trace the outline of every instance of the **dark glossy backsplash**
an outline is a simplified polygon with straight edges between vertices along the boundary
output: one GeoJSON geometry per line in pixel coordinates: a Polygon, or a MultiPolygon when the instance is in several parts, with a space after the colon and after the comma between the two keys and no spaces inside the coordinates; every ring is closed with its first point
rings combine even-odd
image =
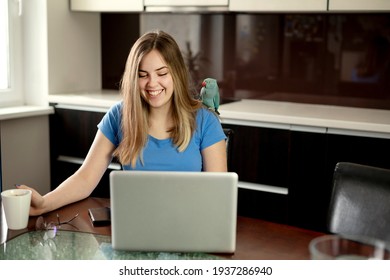
{"type": "Polygon", "coordinates": [[[102,14],[103,88],[114,89],[118,86],[129,49],[143,29],[159,28],[171,33],[183,48],[183,52],[189,64],[196,91],[200,88],[201,79],[208,77],[217,77],[221,95],[226,99],[240,99],[244,98],[346,106],[385,109],[390,109],[390,14],[234,14],[209,14],[187,15],[191,20],[183,22],[184,26],[175,23],[175,16],[180,24],[182,15],[166,14],[141,15],[135,14],[102,14]],[[186,28],[191,31],[181,36],[186,28]],[[196,35],[186,35],[191,32],[196,35]]]}

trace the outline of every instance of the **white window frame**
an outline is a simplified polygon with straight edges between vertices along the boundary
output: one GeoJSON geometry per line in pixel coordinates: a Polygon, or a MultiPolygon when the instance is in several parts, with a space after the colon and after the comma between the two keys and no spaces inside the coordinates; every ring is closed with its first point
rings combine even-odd
{"type": "Polygon", "coordinates": [[[8,1],[0,0],[0,20],[1,24],[0,29],[0,56],[3,64],[1,65],[0,72],[1,77],[0,78],[0,90],[5,90],[4,86],[8,87],[9,81],[9,75],[8,70],[9,66],[8,59],[9,55],[7,54],[9,53],[8,44],[9,31],[8,24],[8,1]],[[7,76],[3,76],[4,73],[7,76]],[[6,83],[6,85],[3,84],[6,83]]]}
{"type": "Polygon", "coordinates": [[[24,100],[23,89],[24,80],[22,67],[23,63],[23,56],[22,16],[22,0],[4,0],[8,2],[8,10],[9,46],[8,45],[9,52],[9,79],[10,84],[8,89],[4,90],[0,90],[0,107],[7,107],[24,105],[24,100]]]}

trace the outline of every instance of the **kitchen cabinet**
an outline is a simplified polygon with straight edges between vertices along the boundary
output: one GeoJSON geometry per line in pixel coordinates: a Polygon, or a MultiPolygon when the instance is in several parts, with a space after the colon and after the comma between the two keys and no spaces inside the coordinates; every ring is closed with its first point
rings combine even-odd
{"type": "Polygon", "coordinates": [[[329,0],[329,8],[328,6],[329,11],[362,11],[366,12],[383,11],[390,11],[390,1],[386,0],[373,0],[369,1],[365,0],[329,0]]]}
{"type": "Polygon", "coordinates": [[[238,202],[237,211],[238,215],[246,217],[257,218],[261,219],[285,224],[289,224],[288,217],[288,196],[284,194],[273,193],[265,191],[253,190],[246,188],[240,187],[239,183],[238,196],[238,202]]]}
{"type": "Polygon", "coordinates": [[[290,0],[230,0],[229,7],[229,11],[240,12],[250,11],[255,12],[272,12],[295,11],[300,11],[304,12],[309,11],[317,11],[322,12],[327,10],[327,0],[306,0],[302,1],[290,0]]]}
{"type": "Polygon", "coordinates": [[[302,12],[313,12],[336,11],[361,11],[363,12],[390,11],[390,1],[386,0],[374,0],[370,1],[362,0],[308,0],[304,1],[288,0],[230,0],[229,9],[230,11],[239,12],[287,12],[291,11],[302,12]]]}
{"type": "Polygon", "coordinates": [[[344,161],[352,162],[365,165],[370,165],[390,169],[390,138],[377,138],[365,136],[360,136],[336,134],[328,134],[328,146],[327,148],[328,152],[327,169],[329,173],[332,172],[334,167],[337,162],[344,161]]]}
{"type": "Polygon", "coordinates": [[[333,171],[337,162],[344,161],[376,166],[390,169],[390,136],[386,134],[379,134],[374,137],[370,137],[361,132],[354,135],[346,135],[352,131],[338,130],[339,135],[325,127],[310,127],[291,125],[289,129],[282,129],[241,125],[236,125],[224,123],[223,126],[234,130],[234,138],[232,142],[230,169],[238,174],[240,183],[250,182],[256,185],[265,185],[286,188],[288,194],[280,194],[243,187],[239,187],[239,198],[238,211],[240,215],[271,220],[305,228],[323,231],[327,231],[327,221],[328,207],[332,190],[333,171]]]}
{"type": "Polygon", "coordinates": [[[217,12],[224,11],[228,11],[228,7],[229,1],[227,0],[145,0],[144,3],[145,7],[145,11],[156,12],[200,12],[209,11],[207,12],[213,11],[217,12]]]}
{"type": "Polygon", "coordinates": [[[147,6],[194,6],[192,7],[201,6],[228,6],[229,2],[229,0],[144,0],[144,5],[147,6]]]}
{"type": "Polygon", "coordinates": [[[222,124],[226,128],[231,128],[234,132],[234,136],[230,144],[230,156],[229,169],[239,175],[238,210],[239,215],[270,220],[283,223],[287,223],[287,194],[268,191],[262,191],[257,189],[257,185],[267,189],[272,189],[274,185],[284,190],[288,187],[289,163],[289,130],[260,127],[255,127],[242,125],[222,124]]]}
{"type": "Polygon", "coordinates": [[[235,125],[223,124],[224,127],[233,129],[234,133],[234,138],[231,145],[232,159],[230,164],[231,170],[239,174],[239,180],[247,182],[256,183],[273,186],[288,187],[288,169],[289,147],[289,130],[278,129],[259,127],[255,127],[240,125],[235,125]]]}
{"type": "Polygon", "coordinates": [[[331,190],[331,184],[332,174],[326,171],[327,149],[327,136],[325,128],[323,132],[290,131],[290,150],[288,198],[288,223],[300,227],[313,229],[321,231],[326,231],[326,222],[327,212],[331,190]]]}
{"type": "Polygon", "coordinates": [[[144,10],[143,0],[70,0],[70,9],[73,11],[79,11],[86,12],[84,11],[93,12],[108,12],[129,11],[140,12],[144,10]]]}
{"type": "Polygon", "coordinates": [[[331,174],[326,173],[327,147],[327,139],[326,128],[291,126],[284,128],[260,127],[228,124],[224,123],[223,126],[234,130],[234,138],[232,142],[230,169],[238,174],[240,182],[250,182],[256,185],[276,186],[287,190],[286,194],[275,193],[242,187],[239,190],[238,213],[241,215],[265,219],[317,230],[326,230],[326,223],[327,207],[331,190],[331,174]]]}
{"type": "Polygon", "coordinates": [[[189,11],[187,10],[196,11],[208,10],[223,11],[227,11],[229,2],[228,0],[160,0],[109,0],[70,0],[70,6],[72,11],[95,12],[134,12],[153,11],[189,11]]]}
{"type": "MultiPolygon", "coordinates": [[[[71,107],[66,107],[59,105],[54,105],[55,110],[55,114],[50,116],[50,141],[51,163],[51,184],[53,189],[74,173],[81,165],[88,152],[97,131],[97,125],[105,113],[102,111],[86,111],[85,108],[71,107]]],[[[104,174],[102,179],[91,195],[99,197],[109,197],[109,173],[114,169],[120,169],[120,164],[113,162],[104,174]]]]}
{"type": "MultiPolygon", "coordinates": [[[[386,133],[373,133],[355,132],[351,130],[283,124],[256,122],[241,123],[232,121],[222,123],[223,127],[232,129],[234,134],[229,143],[229,171],[235,171],[239,176],[238,205],[238,215],[269,220],[315,230],[326,231],[327,213],[332,187],[333,172],[337,162],[346,161],[376,166],[390,169],[390,135],[386,133]]],[[[96,134],[98,124],[107,110],[107,108],[55,105],[55,114],[50,116],[51,169],[52,187],[54,188],[78,169],[82,163],[96,134]]],[[[92,195],[100,197],[109,197],[109,174],[111,170],[120,169],[120,165],[114,160],[92,195]]]]}
{"type": "Polygon", "coordinates": [[[251,12],[311,12],[342,11],[354,11],[373,12],[390,11],[390,2],[387,0],[374,0],[370,1],[362,0],[305,0],[301,1],[291,0],[143,0],[70,0],[70,7],[71,11],[88,12],[141,12],[145,11],[158,12],[170,12],[174,11],[178,12],[182,11],[186,12],[191,11],[214,11],[251,12]]]}

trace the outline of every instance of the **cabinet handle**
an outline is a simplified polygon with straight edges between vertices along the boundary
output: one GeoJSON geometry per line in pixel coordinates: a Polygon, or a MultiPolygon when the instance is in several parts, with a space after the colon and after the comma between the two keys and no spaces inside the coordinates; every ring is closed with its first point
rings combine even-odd
{"type": "MultiPolygon", "coordinates": [[[[58,156],[57,160],[62,162],[71,163],[75,164],[82,165],[82,164],[84,160],[83,158],[74,157],[59,155],[61,156],[58,156]]],[[[118,163],[110,163],[108,167],[108,169],[117,170],[121,170],[121,165],[118,163]]]]}
{"type": "Polygon", "coordinates": [[[238,182],[238,187],[243,189],[247,189],[251,190],[260,191],[271,193],[286,195],[288,195],[288,188],[260,184],[247,182],[241,181],[238,182]]]}

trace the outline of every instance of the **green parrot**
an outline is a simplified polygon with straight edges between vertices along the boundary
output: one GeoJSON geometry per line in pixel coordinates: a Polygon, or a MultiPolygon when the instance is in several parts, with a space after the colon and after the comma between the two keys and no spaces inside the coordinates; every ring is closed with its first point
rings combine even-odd
{"type": "Polygon", "coordinates": [[[219,115],[219,114],[218,110],[220,101],[219,88],[216,79],[210,78],[206,78],[202,83],[202,87],[200,93],[200,97],[202,101],[202,103],[210,109],[213,110],[219,115]]]}

